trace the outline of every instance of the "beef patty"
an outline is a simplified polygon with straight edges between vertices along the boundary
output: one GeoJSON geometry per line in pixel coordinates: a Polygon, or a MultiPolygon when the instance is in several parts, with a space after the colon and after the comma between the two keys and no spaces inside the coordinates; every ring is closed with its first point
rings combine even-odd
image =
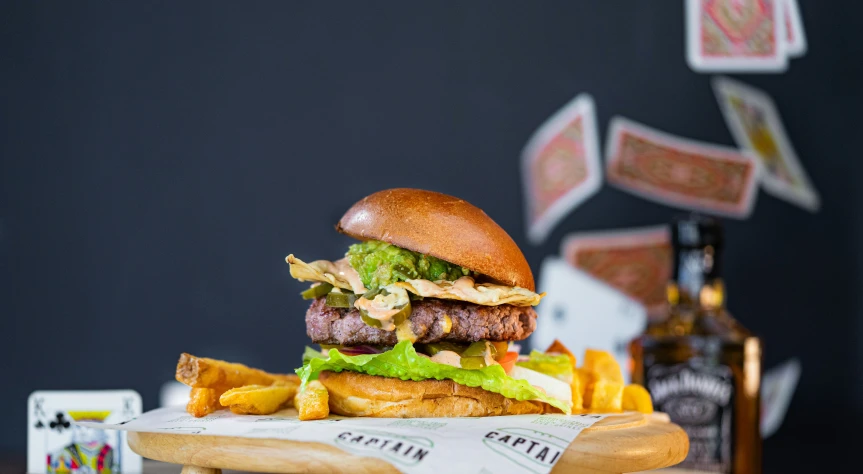
{"type": "MultiPolygon", "coordinates": [[[[462,342],[473,342],[481,340],[502,341],[522,340],[530,335],[536,328],[536,312],[532,307],[511,305],[485,306],[457,301],[427,298],[413,303],[410,318],[412,331],[418,336],[417,343],[429,343],[441,341],[462,342]],[[449,316],[452,324],[449,332],[444,334],[445,316],[449,316]]],[[[387,331],[366,325],[361,319],[359,311],[355,308],[335,308],[327,306],[324,298],[317,298],[306,312],[307,333],[314,343],[352,346],[359,345],[396,345],[396,331],[387,331]]]]}

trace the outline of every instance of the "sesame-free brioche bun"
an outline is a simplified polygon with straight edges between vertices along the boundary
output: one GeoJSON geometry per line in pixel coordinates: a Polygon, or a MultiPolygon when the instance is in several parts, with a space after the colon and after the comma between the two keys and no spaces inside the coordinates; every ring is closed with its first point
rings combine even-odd
{"type": "Polygon", "coordinates": [[[360,240],[378,240],[419,253],[433,256],[477,272],[505,285],[516,286],[535,291],[534,278],[524,255],[509,235],[480,209],[461,199],[440,193],[416,189],[396,188],[377,192],[366,197],[353,205],[340,220],[336,227],[338,231],[360,240]]]}
{"type": "Polygon", "coordinates": [[[406,418],[449,417],[476,417],[527,414],[538,414],[558,411],[549,405],[536,401],[520,401],[481,389],[458,384],[451,380],[441,380],[405,381],[395,378],[376,376],[346,371],[340,372],[322,371],[318,379],[328,389],[330,410],[334,413],[347,416],[406,418]]]}

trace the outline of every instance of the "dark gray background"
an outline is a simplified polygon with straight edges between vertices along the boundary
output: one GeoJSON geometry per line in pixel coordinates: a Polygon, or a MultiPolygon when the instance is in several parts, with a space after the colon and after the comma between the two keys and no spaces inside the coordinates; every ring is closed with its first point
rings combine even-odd
{"type": "MultiPolygon", "coordinates": [[[[148,410],[156,405],[159,385],[171,379],[178,353],[186,351],[283,371],[296,367],[306,340],[299,284],[290,279],[284,257],[291,252],[308,259],[339,257],[350,241],[334,232],[333,225],[352,202],[373,191],[394,186],[424,187],[460,196],[487,210],[522,246],[534,269],[568,231],[660,224],[679,212],[606,187],[565,219],[541,248],[525,243],[518,159],[520,149],[538,124],[580,91],[594,95],[603,138],[611,115],[619,114],[672,133],[726,145],[733,144],[709,86],[709,76],[692,72],[685,63],[682,1],[543,2],[4,2],[0,9],[0,121],[0,295],[3,426],[0,450],[22,456],[26,444],[25,397],[35,389],[136,388],[148,410]]],[[[751,218],[727,223],[726,275],[731,312],[764,338],[767,368],[795,355],[803,361],[803,378],[781,433],[764,444],[768,471],[819,463],[789,457],[803,440],[822,450],[845,442],[838,419],[861,415],[863,352],[861,348],[863,203],[861,155],[861,9],[858,2],[801,2],[810,47],[806,57],[792,60],[787,74],[740,76],[774,96],[796,149],[823,199],[823,211],[814,215],[761,192],[751,218]]]]}

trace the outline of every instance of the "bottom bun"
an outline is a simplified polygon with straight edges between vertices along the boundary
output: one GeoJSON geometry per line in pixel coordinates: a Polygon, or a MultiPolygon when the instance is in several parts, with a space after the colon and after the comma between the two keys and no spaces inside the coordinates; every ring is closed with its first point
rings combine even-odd
{"type": "Polygon", "coordinates": [[[318,378],[328,391],[330,410],[334,413],[347,416],[410,418],[439,417],[473,417],[546,413],[559,411],[545,403],[536,401],[520,401],[476,387],[470,387],[447,380],[404,381],[399,379],[351,372],[337,372],[323,371],[318,378]]]}

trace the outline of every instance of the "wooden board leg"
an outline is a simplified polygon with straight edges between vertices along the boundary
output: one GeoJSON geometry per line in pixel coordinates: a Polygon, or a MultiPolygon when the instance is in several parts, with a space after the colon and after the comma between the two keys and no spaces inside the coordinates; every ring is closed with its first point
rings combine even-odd
{"type": "Polygon", "coordinates": [[[185,465],[182,469],[181,474],[222,474],[221,469],[209,468],[195,466],[189,465],[185,465]]]}

